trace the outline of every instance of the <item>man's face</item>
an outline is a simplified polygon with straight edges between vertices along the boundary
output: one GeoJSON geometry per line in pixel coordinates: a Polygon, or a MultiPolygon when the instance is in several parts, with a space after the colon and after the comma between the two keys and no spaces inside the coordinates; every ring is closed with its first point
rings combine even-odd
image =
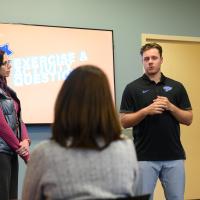
{"type": "Polygon", "coordinates": [[[163,60],[162,56],[161,58],[159,52],[156,48],[152,48],[152,49],[147,50],[143,53],[142,60],[144,68],[146,74],[152,76],[150,75],[155,75],[159,73],[160,73],[161,63],[162,65],[163,60]]]}

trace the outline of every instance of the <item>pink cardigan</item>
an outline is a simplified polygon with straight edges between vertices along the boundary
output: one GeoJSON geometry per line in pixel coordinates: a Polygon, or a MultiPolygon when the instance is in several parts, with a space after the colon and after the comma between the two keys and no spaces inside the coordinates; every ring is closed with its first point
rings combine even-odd
{"type": "MultiPolygon", "coordinates": [[[[15,134],[14,134],[12,129],[10,127],[6,121],[2,111],[0,108],[0,136],[15,152],[20,146],[20,142],[24,140],[24,139],[28,139],[29,140],[28,132],[26,127],[24,123],[22,121],[21,124],[22,129],[21,132],[21,141],[19,141],[15,134]]],[[[19,107],[19,106],[15,101],[15,108],[18,113],[19,107]]],[[[22,158],[26,161],[29,159],[29,154],[28,156],[22,158]]]]}

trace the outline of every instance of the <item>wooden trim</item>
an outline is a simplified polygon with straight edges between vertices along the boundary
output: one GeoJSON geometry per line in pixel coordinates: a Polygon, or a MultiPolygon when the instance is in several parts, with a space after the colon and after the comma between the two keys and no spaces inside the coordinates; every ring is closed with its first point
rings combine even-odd
{"type": "Polygon", "coordinates": [[[148,40],[152,41],[156,40],[154,41],[164,41],[179,42],[189,42],[200,43],[200,37],[195,37],[181,36],[165,35],[152,34],[148,34],[142,33],[142,44],[144,44],[149,41],[148,40]]]}

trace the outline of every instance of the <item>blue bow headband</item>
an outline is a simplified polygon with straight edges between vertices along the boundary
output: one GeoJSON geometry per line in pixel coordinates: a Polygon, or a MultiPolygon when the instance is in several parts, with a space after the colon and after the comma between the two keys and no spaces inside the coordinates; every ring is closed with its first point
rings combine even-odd
{"type": "Polygon", "coordinates": [[[0,50],[4,51],[8,56],[12,54],[13,52],[9,49],[9,45],[7,44],[3,44],[5,45],[0,45],[0,50]]]}

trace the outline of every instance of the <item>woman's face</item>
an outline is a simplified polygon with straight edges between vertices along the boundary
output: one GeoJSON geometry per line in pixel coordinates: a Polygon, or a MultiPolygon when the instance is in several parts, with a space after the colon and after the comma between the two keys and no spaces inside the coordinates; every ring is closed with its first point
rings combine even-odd
{"type": "Polygon", "coordinates": [[[10,75],[10,71],[11,67],[10,60],[9,60],[7,55],[4,54],[3,58],[3,62],[1,66],[0,67],[0,75],[4,77],[8,77],[10,75]]]}

